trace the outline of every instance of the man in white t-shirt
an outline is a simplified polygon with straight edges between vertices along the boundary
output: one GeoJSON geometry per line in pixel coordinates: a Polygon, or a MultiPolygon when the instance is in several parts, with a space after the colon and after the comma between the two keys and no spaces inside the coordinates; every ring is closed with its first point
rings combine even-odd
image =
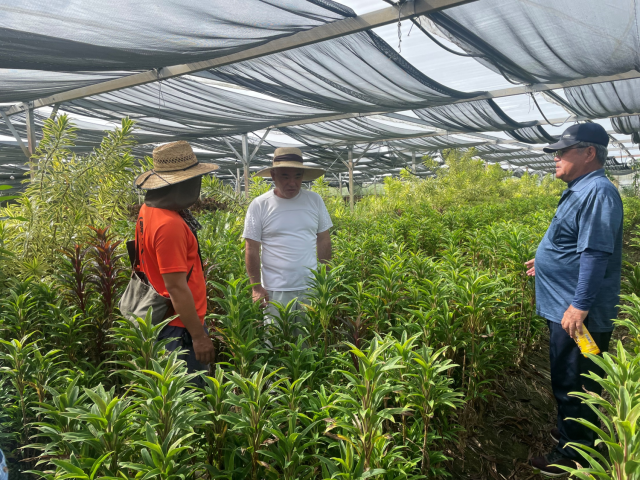
{"type": "Polygon", "coordinates": [[[253,200],[248,208],[243,236],[246,240],[246,270],[253,286],[253,300],[262,302],[270,315],[277,315],[277,310],[267,302],[276,301],[285,306],[295,298],[305,301],[312,270],[317,269],[317,262],[325,263],[331,259],[331,242],[329,230],[333,223],[322,199],[317,193],[301,189],[302,182],[316,179],[324,174],[324,170],[304,165],[301,150],[297,148],[279,148],[275,151],[272,167],[259,171],[257,175],[273,178],[275,188],[253,200]]]}

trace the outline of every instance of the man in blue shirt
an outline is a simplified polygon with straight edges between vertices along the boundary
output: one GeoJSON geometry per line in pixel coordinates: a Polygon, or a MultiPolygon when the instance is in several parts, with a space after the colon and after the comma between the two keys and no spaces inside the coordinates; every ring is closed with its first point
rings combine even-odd
{"type": "Polygon", "coordinates": [[[576,335],[585,326],[602,352],[607,351],[613,328],[612,319],[617,318],[621,277],[623,205],[618,191],[605,175],[604,166],[607,156],[608,136],[603,127],[594,122],[572,125],[562,135],[559,141],[545,148],[545,152],[554,154],[556,177],[568,183],[568,188],[563,193],[553,220],[537,250],[535,259],[526,263],[529,275],[535,276],[537,314],[547,319],[550,332],[550,359],[552,387],[558,408],[557,426],[550,434],[559,444],[550,454],[532,459],[532,466],[548,476],[565,475],[564,471],[551,465],[562,465],[575,467],[575,463],[583,460],[579,453],[566,443],[573,442],[594,447],[595,432],[567,418],[583,418],[599,426],[599,420],[596,414],[578,398],[569,396],[569,392],[581,392],[585,389],[600,394],[600,385],[582,376],[591,371],[603,377],[603,371],[589,359],[583,356],[574,340],[576,335]]]}

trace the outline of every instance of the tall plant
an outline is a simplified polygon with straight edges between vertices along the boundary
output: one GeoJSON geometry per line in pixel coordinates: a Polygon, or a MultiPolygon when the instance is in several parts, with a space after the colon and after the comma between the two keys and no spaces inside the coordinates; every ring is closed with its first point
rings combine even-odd
{"type": "Polygon", "coordinates": [[[15,202],[0,210],[1,215],[7,217],[5,224],[5,248],[14,253],[16,258],[12,268],[15,274],[21,275],[20,266],[24,261],[37,262],[42,265],[37,271],[42,272],[51,269],[61,261],[58,250],[70,248],[88,233],[86,226],[100,222],[109,224],[126,217],[128,206],[136,199],[131,184],[135,171],[135,159],[129,152],[135,143],[133,136],[134,121],[124,118],[119,128],[107,132],[101,143],[89,154],[79,155],[71,151],[77,136],[77,130],[67,115],[60,115],[55,120],[47,119],[43,127],[43,137],[32,160],[37,175],[27,185],[24,193],[15,202]]]}
{"type": "Polygon", "coordinates": [[[599,437],[595,444],[602,444],[608,454],[608,459],[596,449],[575,443],[570,443],[584,458],[589,466],[577,469],[560,467],[583,480],[589,480],[593,478],[617,480],[640,480],[640,356],[630,356],[623,347],[622,342],[618,341],[616,356],[605,352],[602,357],[589,355],[590,359],[603,369],[606,375],[602,377],[592,372],[585,376],[599,383],[607,394],[608,398],[589,392],[575,392],[570,395],[580,398],[595,412],[602,423],[603,428],[584,419],[571,419],[593,430],[599,437]]]}
{"type": "MultiPolygon", "coordinates": [[[[403,413],[409,409],[405,407],[393,408],[385,408],[385,398],[392,392],[400,389],[401,385],[395,383],[389,373],[397,369],[406,368],[400,363],[401,357],[396,355],[387,357],[383,354],[395,344],[393,337],[382,341],[374,337],[368,348],[361,350],[350,344],[346,344],[351,352],[358,358],[358,368],[339,371],[348,380],[348,386],[339,395],[340,400],[334,408],[342,418],[328,425],[327,432],[339,426],[346,434],[338,437],[352,444],[363,462],[364,471],[377,467],[378,459],[373,456],[376,446],[385,435],[384,422],[395,422],[394,416],[403,413]]],[[[378,453],[382,455],[384,451],[378,453]]]]}

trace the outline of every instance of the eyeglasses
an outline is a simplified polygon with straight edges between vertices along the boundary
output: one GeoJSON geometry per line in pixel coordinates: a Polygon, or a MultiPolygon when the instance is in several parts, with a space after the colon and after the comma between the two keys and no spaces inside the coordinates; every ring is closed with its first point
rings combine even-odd
{"type": "Polygon", "coordinates": [[[555,151],[554,154],[554,158],[556,158],[561,159],[562,157],[567,151],[575,149],[580,149],[589,148],[587,147],[568,147],[570,148],[560,149],[555,151]]]}

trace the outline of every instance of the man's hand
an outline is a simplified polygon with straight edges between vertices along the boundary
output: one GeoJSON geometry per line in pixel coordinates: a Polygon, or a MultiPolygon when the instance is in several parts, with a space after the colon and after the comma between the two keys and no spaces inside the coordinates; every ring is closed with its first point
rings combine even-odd
{"type": "Polygon", "coordinates": [[[529,276],[535,276],[535,258],[524,263],[525,267],[529,268],[528,269],[525,273],[529,276]]]}
{"type": "Polygon", "coordinates": [[[588,314],[588,311],[579,310],[570,305],[568,309],[565,312],[561,323],[562,327],[572,338],[576,339],[576,332],[582,334],[582,329],[583,323],[588,314]]]}
{"type": "Polygon", "coordinates": [[[196,358],[200,363],[207,364],[213,361],[215,350],[212,341],[204,331],[203,326],[197,313],[193,296],[189,288],[187,278],[187,272],[177,272],[173,273],[162,274],[164,282],[171,299],[172,304],[181,321],[191,336],[196,358]]]}
{"type": "Polygon", "coordinates": [[[209,337],[203,330],[202,335],[198,335],[196,338],[192,337],[193,346],[196,358],[200,363],[204,364],[208,364],[213,362],[215,354],[215,349],[213,343],[209,337]]]}
{"type": "Polygon", "coordinates": [[[261,285],[257,285],[252,288],[252,296],[254,302],[260,302],[261,308],[265,308],[269,301],[269,297],[268,293],[265,288],[261,285]]]}

